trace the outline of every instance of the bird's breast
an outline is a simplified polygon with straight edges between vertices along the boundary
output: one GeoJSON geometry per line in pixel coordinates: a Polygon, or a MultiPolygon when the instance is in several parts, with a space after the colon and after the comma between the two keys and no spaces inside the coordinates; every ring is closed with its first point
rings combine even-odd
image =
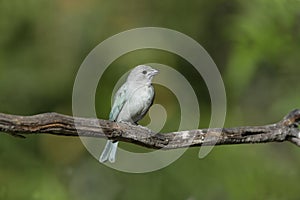
{"type": "Polygon", "coordinates": [[[138,121],[144,116],[149,109],[153,101],[154,94],[154,90],[152,86],[150,85],[151,86],[146,85],[146,86],[139,87],[133,90],[129,94],[128,100],[124,106],[118,118],[122,118],[122,121],[128,121],[136,123],[138,121]]]}

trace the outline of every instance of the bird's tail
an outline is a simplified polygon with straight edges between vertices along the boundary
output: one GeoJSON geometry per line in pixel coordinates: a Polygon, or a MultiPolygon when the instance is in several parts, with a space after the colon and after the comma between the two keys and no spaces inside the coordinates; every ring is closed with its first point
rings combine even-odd
{"type": "Polygon", "coordinates": [[[99,161],[102,163],[106,162],[107,160],[112,163],[116,162],[115,161],[116,154],[118,143],[119,142],[113,142],[112,140],[108,140],[103,151],[102,152],[101,157],[100,155],[99,161]]]}

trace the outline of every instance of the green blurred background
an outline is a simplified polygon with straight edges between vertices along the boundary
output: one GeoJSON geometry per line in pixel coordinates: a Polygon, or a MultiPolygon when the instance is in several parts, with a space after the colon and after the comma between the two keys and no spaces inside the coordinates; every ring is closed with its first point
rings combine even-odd
{"type": "MultiPolygon", "coordinates": [[[[75,77],[80,65],[89,52],[103,40],[122,31],[137,27],[154,26],[177,30],[193,38],[205,48],[217,65],[222,75],[227,93],[227,114],[225,126],[260,125],[276,122],[291,110],[300,107],[299,65],[300,61],[300,0],[262,0],[244,1],[240,0],[188,1],[179,2],[167,0],[136,1],[58,0],[50,1],[42,0],[0,0],[0,112],[13,114],[28,115],[52,111],[72,115],[72,90],[75,77]]],[[[187,200],[204,199],[299,199],[300,161],[300,149],[290,143],[222,146],[216,148],[204,159],[197,159],[199,148],[191,148],[178,160],[171,165],[161,170],[145,174],[129,174],[116,171],[98,163],[86,150],[79,139],[45,135],[31,136],[23,140],[0,133],[0,200],[35,199],[48,200],[139,199],[183,199],[187,200]]],[[[200,76],[190,76],[196,73],[189,64],[175,55],[163,51],[141,50],[123,56],[114,62],[103,78],[96,96],[98,117],[107,119],[110,108],[110,96],[113,85],[124,72],[137,64],[149,62],[158,62],[174,67],[187,77],[193,86],[199,98],[201,113],[200,128],[207,127],[210,119],[210,99],[205,85],[200,76]]],[[[169,118],[162,132],[176,130],[179,124],[178,103],[171,92],[165,88],[156,85],[157,95],[156,102],[166,106],[169,118]]],[[[131,148],[136,151],[145,151],[140,147],[122,145],[126,148],[131,148]]],[[[142,123],[146,124],[149,119],[148,115],[142,123]]]]}

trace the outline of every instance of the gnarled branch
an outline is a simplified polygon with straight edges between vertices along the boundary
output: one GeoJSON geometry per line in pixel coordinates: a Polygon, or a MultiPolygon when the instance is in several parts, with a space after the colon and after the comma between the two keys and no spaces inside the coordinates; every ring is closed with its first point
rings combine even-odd
{"type": "Polygon", "coordinates": [[[47,113],[30,116],[23,116],[4,114],[0,113],[0,130],[14,136],[24,137],[29,134],[41,134],[45,133],[62,136],[73,136],[94,137],[107,138],[120,141],[128,142],[154,149],[171,149],[188,147],[193,146],[214,145],[235,144],[255,143],[278,142],[289,141],[300,146],[300,131],[298,127],[300,120],[300,110],[297,109],[292,111],[277,123],[263,126],[252,126],[228,128],[220,128],[202,129],[172,132],[163,134],[154,132],[142,126],[136,126],[124,123],[118,123],[100,119],[84,118],[75,117],[54,113],[47,113]]]}

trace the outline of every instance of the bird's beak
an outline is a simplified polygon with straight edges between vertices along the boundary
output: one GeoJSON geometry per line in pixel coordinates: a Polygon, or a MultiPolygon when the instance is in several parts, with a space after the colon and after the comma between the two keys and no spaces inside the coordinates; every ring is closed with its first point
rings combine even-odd
{"type": "Polygon", "coordinates": [[[150,71],[152,77],[153,76],[154,76],[158,74],[160,72],[158,70],[154,69],[152,69],[151,73],[150,71]]]}

